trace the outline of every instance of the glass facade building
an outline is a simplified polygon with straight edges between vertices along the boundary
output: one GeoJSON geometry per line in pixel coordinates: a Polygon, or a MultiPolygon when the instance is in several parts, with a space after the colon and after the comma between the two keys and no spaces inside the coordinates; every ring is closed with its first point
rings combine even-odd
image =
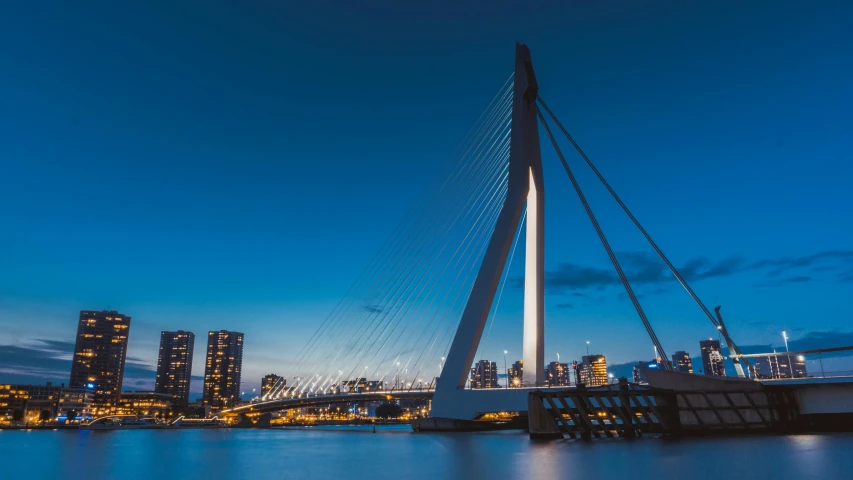
{"type": "Polygon", "coordinates": [[[603,355],[588,355],[582,357],[582,362],[573,364],[575,365],[577,382],[589,386],[595,386],[606,385],[608,381],[606,362],[606,357],[603,355]]]}

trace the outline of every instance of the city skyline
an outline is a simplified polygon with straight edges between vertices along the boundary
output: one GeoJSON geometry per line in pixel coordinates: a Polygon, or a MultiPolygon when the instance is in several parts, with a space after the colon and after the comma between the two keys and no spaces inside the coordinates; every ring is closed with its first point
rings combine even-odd
{"type": "MultiPolygon", "coordinates": [[[[514,11],[498,10],[496,22],[470,38],[454,23],[431,17],[397,45],[378,34],[341,46],[337,37],[292,24],[283,29],[273,12],[229,12],[225,6],[198,13],[214,25],[227,25],[237,39],[223,39],[205,22],[188,26],[198,38],[225,51],[214,58],[181,40],[179,29],[164,27],[164,37],[138,47],[130,31],[143,36],[158,7],[150,7],[122,33],[85,7],[37,22],[34,31],[46,39],[77,38],[78,29],[104,41],[97,51],[112,62],[113,69],[101,72],[101,62],[29,40],[33,26],[4,29],[22,47],[7,58],[17,65],[5,69],[2,126],[12,139],[1,147],[7,173],[0,181],[0,219],[14,227],[0,242],[9,255],[0,260],[0,328],[6,333],[0,381],[35,384],[67,378],[77,311],[115,309],[134,317],[128,348],[125,386],[153,390],[159,331],[235,329],[247,334],[244,382],[255,389],[269,370],[285,375],[295,355],[377,249],[476,116],[511,69],[512,40],[503,30],[514,11]],[[330,46],[345,48],[340,57],[322,66],[311,60],[330,46]],[[316,109],[300,124],[281,113],[310,105],[316,109]],[[419,44],[439,25],[459,37],[419,44]],[[269,13],[269,24],[250,32],[239,23],[269,13]],[[316,79],[346,69],[354,79],[349,84],[316,79]],[[306,53],[286,46],[301,35],[316,41],[306,53]],[[213,74],[204,76],[171,58],[192,58],[213,74]],[[377,66],[392,66],[394,82],[386,81],[377,66]],[[133,99],[111,89],[118,84],[138,93],[133,99]],[[98,195],[80,195],[80,184],[97,191],[98,195]],[[55,147],[40,140],[45,133],[57,139],[55,147]],[[402,108],[386,90],[407,100],[402,108]],[[124,265],[119,278],[113,264],[124,265]]],[[[630,16],[676,30],[642,36],[639,48],[620,17],[604,23],[599,6],[583,5],[584,17],[596,19],[559,38],[546,38],[533,27],[510,30],[534,48],[544,96],[678,265],[685,266],[705,302],[721,303],[732,335],[741,344],[781,348],[784,329],[801,348],[853,344],[847,323],[853,309],[844,296],[852,279],[847,184],[851,151],[839,129],[837,108],[852,101],[839,79],[852,68],[835,24],[807,36],[794,27],[826,6],[789,18],[791,5],[780,6],[776,25],[757,20],[768,12],[746,5],[739,19],[727,18],[723,8],[708,5],[675,12],[635,7],[630,16]],[[708,45],[703,36],[713,24],[734,29],[746,17],[761,28],[708,45]],[[676,33],[683,40],[674,57],[662,58],[676,33]],[[805,52],[796,69],[778,51],[805,52]],[[807,151],[811,176],[798,170],[807,151]],[[607,59],[629,57],[617,70],[607,59]]],[[[546,254],[546,355],[580,360],[587,339],[615,365],[651,356],[650,346],[568,191],[554,173],[555,157],[543,157],[550,201],[545,244],[566,246],[546,254]]],[[[614,215],[604,218],[620,240],[623,263],[643,296],[667,352],[695,349],[696,340],[716,333],[614,215]]],[[[504,349],[520,358],[516,317],[520,311],[519,291],[507,291],[484,358],[498,359],[504,349]]],[[[398,32],[411,10],[360,19],[378,32],[398,32]]],[[[529,14],[547,24],[554,11],[529,14]]],[[[196,357],[192,371],[203,372],[204,361],[196,357]]],[[[190,391],[202,392],[198,374],[190,391]]],[[[20,4],[21,16],[37,14],[20,4]]]]}

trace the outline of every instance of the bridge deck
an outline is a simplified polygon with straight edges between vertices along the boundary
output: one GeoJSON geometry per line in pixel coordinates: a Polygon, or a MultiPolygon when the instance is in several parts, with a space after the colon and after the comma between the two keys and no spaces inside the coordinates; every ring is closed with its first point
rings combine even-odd
{"type": "Polygon", "coordinates": [[[351,393],[332,395],[307,396],[292,398],[285,398],[243,405],[230,409],[224,410],[220,413],[228,415],[253,412],[254,413],[273,412],[284,410],[330,404],[353,403],[409,398],[414,399],[420,398],[429,399],[433,397],[433,391],[410,391],[382,391],[358,393],[351,393]]]}

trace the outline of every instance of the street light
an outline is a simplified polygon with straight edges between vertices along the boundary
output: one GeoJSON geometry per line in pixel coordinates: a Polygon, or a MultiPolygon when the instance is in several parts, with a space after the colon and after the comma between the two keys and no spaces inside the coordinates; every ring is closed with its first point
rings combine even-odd
{"type": "Polygon", "coordinates": [[[506,350],[503,351],[504,355],[505,370],[506,378],[506,389],[508,389],[509,383],[509,376],[507,366],[507,362],[506,358],[508,351],[506,350]]]}

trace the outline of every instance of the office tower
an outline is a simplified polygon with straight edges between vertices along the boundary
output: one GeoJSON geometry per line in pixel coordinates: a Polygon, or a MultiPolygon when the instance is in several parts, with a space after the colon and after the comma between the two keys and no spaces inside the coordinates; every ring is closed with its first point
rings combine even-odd
{"type": "Polygon", "coordinates": [[[90,386],[94,391],[94,405],[97,410],[107,410],[118,403],[122,385],[131,317],[121,314],[116,311],[89,311],[85,310],[80,312],[69,386],[74,387],[83,387],[90,386]]]}
{"type": "Polygon", "coordinates": [[[754,359],[755,368],[760,378],[773,379],[798,378],[805,378],[807,375],[805,364],[805,357],[801,355],[796,356],[784,354],[770,355],[764,357],[758,357],[754,359]]]}
{"type": "Polygon", "coordinates": [[[194,333],[180,330],[175,332],[161,331],[160,346],[159,350],[157,371],[154,392],[164,394],[173,395],[172,403],[177,406],[186,406],[189,400],[190,385],[194,343],[194,333]]]}
{"type": "Polygon", "coordinates": [[[589,386],[598,386],[607,384],[606,359],[604,355],[590,355],[582,357],[582,363],[575,362],[573,365],[576,371],[577,382],[589,386]]]}
{"type": "Polygon", "coordinates": [[[508,372],[508,381],[510,387],[520,387],[522,383],[523,375],[523,360],[519,360],[514,362],[508,372]]]}
{"type": "Polygon", "coordinates": [[[262,378],[261,387],[261,397],[263,397],[274,388],[277,383],[280,379],[282,383],[282,387],[286,386],[286,381],[281,376],[274,374],[268,374],[262,378]]]}
{"type": "Polygon", "coordinates": [[[713,376],[726,376],[724,363],[720,347],[720,340],[711,339],[699,341],[701,352],[704,375],[713,376]]]}
{"type": "Polygon", "coordinates": [[[688,353],[684,351],[676,351],[672,356],[672,366],[674,371],[684,373],[693,374],[692,361],[688,353]]]}
{"type": "Polygon", "coordinates": [[[203,404],[218,407],[226,407],[235,405],[240,399],[240,392],[243,346],[243,333],[221,330],[209,332],[208,337],[203,394],[203,404]]]}
{"type": "Polygon", "coordinates": [[[570,386],[570,380],[569,367],[567,363],[550,362],[545,370],[545,378],[548,386],[554,387],[555,386],[570,386]]]}
{"type": "Polygon", "coordinates": [[[474,389],[495,388],[499,388],[497,377],[497,370],[496,363],[485,360],[480,360],[471,370],[471,388],[474,389]]]}

